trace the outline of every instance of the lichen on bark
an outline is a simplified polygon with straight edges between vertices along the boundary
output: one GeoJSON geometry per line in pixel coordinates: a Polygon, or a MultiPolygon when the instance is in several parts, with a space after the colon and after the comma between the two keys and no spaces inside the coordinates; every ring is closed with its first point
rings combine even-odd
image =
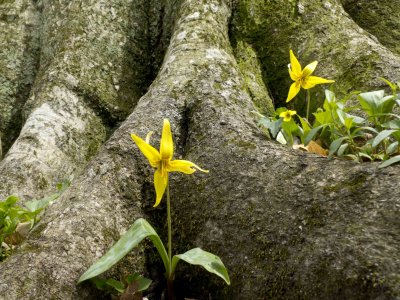
{"type": "Polygon", "coordinates": [[[21,112],[23,106],[28,97],[31,86],[35,78],[36,71],[38,66],[39,34],[35,29],[38,25],[39,21],[39,13],[34,3],[30,0],[22,1],[3,1],[0,5],[0,33],[2,41],[2,46],[0,50],[0,68],[2,71],[0,75],[0,148],[0,161],[2,157],[1,153],[5,154],[15,139],[18,135],[22,125],[21,112]]]}

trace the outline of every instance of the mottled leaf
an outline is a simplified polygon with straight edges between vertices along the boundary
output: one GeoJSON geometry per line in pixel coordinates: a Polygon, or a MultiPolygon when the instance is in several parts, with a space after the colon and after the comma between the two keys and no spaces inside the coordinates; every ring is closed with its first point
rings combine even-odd
{"type": "Polygon", "coordinates": [[[174,273],[177,264],[180,259],[185,261],[190,264],[195,265],[199,265],[205,268],[208,272],[213,273],[222,278],[230,286],[230,279],[227,271],[224,265],[219,257],[209,252],[207,252],[199,248],[194,248],[182,254],[176,255],[172,258],[172,273],[174,273]]]}

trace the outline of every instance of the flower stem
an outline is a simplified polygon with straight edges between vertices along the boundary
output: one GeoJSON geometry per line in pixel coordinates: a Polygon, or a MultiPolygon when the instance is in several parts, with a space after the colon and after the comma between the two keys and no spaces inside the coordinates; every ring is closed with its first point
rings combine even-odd
{"type": "Polygon", "coordinates": [[[169,178],[168,178],[166,190],[167,194],[167,213],[168,233],[168,250],[169,266],[169,270],[167,270],[167,288],[168,300],[172,300],[173,298],[173,287],[172,280],[173,282],[172,265],[172,239],[171,218],[170,199],[169,182],[169,178]]]}
{"type": "Polygon", "coordinates": [[[306,96],[307,100],[307,109],[306,118],[309,123],[309,118],[310,102],[310,91],[311,90],[307,89],[307,98],[306,96]]]}

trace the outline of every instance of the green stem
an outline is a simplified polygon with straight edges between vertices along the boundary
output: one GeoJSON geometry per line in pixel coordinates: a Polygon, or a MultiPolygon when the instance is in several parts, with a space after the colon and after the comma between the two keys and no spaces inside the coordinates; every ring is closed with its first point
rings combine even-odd
{"type": "Polygon", "coordinates": [[[306,118],[309,123],[309,118],[310,102],[310,91],[311,90],[307,89],[307,98],[306,96],[307,100],[307,109],[306,118]]]}
{"type": "Polygon", "coordinates": [[[167,277],[168,275],[167,282],[167,286],[168,300],[173,300],[173,287],[172,280],[173,282],[172,265],[172,239],[171,218],[170,198],[169,183],[169,178],[168,178],[166,190],[167,190],[167,213],[168,233],[168,247],[169,269],[167,272],[167,277]]]}

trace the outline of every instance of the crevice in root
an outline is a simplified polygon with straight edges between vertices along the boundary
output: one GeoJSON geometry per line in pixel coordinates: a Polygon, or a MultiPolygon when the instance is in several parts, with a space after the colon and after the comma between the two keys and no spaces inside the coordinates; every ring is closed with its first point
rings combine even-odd
{"type": "Polygon", "coordinates": [[[13,81],[16,85],[12,107],[9,113],[9,117],[2,120],[3,124],[0,125],[0,132],[2,134],[0,137],[0,161],[7,152],[18,136],[23,124],[23,120],[22,109],[28,98],[39,68],[40,52],[40,47],[38,26],[37,22],[40,18],[40,12],[37,6],[36,2],[32,2],[28,1],[25,13],[19,22],[23,23],[18,27],[23,27],[21,41],[23,48],[19,63],[20,69],[17,73],[17,77],[13,81]]]}

